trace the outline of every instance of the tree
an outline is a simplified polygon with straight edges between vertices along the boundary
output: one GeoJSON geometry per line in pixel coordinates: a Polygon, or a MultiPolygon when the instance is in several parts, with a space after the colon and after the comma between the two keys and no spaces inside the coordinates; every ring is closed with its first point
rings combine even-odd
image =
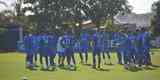
{"type": "Polygon", "coordinates": [[[100,24],[101,20],[104,20],[111,19],[112,21],[113,24],[113,18],[116,14],[121,13],[131,12],[130,11],[131,9],[130,4],[129,6],[127,0],[79,0],[79,4],[78,5],[81,10],[83,10],[87,17],[89,17],[98,27],[100,24]]]}
{"type": "Polygon", "coordinates": [[[86,19],[90,19],[91,20],[99,27],[101,23],[100,22],[107,19],[111,19],[111,20],[113,24],[113,18],[116,14],[121,13],[130,12],[130,7],[128,4],[127,0],[24,0],[23,3],[24,4],[29,4],[33,5],[24,9],[24,12],[29,10],[30,11],[34,13],[34,15],[30,18],[35,18],[30,21],[36,22],[38,30],[46,31],[54,29],[58,26],[62,26],[64,28],[63,24],[69,24],[66,26],[72,26],[72,28],[79,29],[74,27],[78,22],[80,28],[82,21],[86,19]]]}
{"type": "Polygon", "coordinates": [[[152,7],[152,12],[154,13],[154,17],[153,17],[151,25],[152,25],[154,35],[156,36],[160,36],[160,22],[159,24],[160,20],[160,0],[159,0],[153,4],[152,7]]]}

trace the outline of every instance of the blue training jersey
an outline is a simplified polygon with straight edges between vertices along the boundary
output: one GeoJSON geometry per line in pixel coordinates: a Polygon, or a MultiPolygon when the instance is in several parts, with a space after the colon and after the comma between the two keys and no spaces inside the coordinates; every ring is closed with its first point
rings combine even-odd
{"type": "Polygon", "coordinates": [[[90,38],[89,34],[85,32],[86,33],[81,33],[80,38],[80,44],[81,48],[84,48],[88,49],[89,48],[89,44],[90,38]]]}
{"type": "Polygon", "coordinates": [[[33,44],[32,40],[32,36],[25,36],[24,41],[25,51],[28,53],[32,53],[33,44]]]}
{"type": "Polygon", "coordinates": [[[36,51],[38,51],[39,45],[38,40],[38,36],[34,36],[36,35],[32,36],[33,46],[33,50],[36,54],[36,51]]]}
{"type": "Polygon", "coordinates": [[[48,38],[48,46],[54,50],[56,50],[57,46],[57,37],[54,35],[49,35],[48,38]]]}
{"type": "Polygon", "coordinates": [[[65,48],[73,48],[75,44],[75,41],[73,36],[71,35],[64,35],[61,41],[61,45],[65,48]]]}
{"type": "Polygon", "coordinates": [[[60,53],[65,51],[65,50],[61,44],[62,38],[62,37],[61,35],[58,39],[57,46],[57,52],[61,52],[60,53]]]}
{"type": "Polygon", "coordinates": [[[147,49],[145,48],[150,48],[150,33],[146,31],[146,33],[145,31],[142,35],[142,43],[144,48],[147,49]]]}
{"type": "Polygon", "coordinates": [[[110,43],[111,39],[110,41],[110,36],[109,32],[103,32],[102,35],[102,51],[109,51],[110,50],[110,46],[111,44],[110,43]]]}
{"type": "Polygon", "coordinates": [[[101,33],[99,32],[95,32],[97,33],[93,34],[93,48],[102,48],[102,43],[103,45],[102,38],[103,38],[101,33]]]}

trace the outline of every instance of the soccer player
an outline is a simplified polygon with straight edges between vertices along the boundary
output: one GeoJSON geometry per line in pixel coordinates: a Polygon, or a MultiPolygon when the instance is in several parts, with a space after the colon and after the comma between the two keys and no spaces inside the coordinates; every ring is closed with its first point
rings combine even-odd
{"type": "Polygon", "coordinates": [[[74,51],[75,53],[79,53],[79,54],[81,61],[80,63],[83,63],[83,57],[81,53],[81,50],[80,39],[76,39],[76,41],[74,47],[74,51]]]}
{"type": "Polygon", "coordinates": [[[32,34],[28,34],[30,35],[25,36],[24,40],[25,48],[25,52],[27,53],[26,56],[26,68],[30,69],[34,69],[33,60],[33,54],[32,50],[33,46],[32,38],[32,34]]]}
{"type": "Polygon", "coordinates": [[[123,40],[120,41],[120,48],[118,49],[122,49],[119,51],[121,52],[117,54],[120,55],[122,54],[123,59],[124,63],[124,65],[125,69],[129,69],[129,65],[131,61],[131,54],[130,49],[131,51],[130,45],[131,47],[131,41],[129,39],[128,35],[124,33],[123,32],[124,36],[123,34],[123,40]]]}
{"type": "Polygon", "coordinates": [[[59,57],[58,60],[59,67],[64,67],[65,53],[65,48],[62,47],[61,42],[63,38],[63,36],[61,36],[58,38],[57,47],[57,52],[59,57]]]}
{"type": "Polygon", "coordinates": [[[152,65],[151,61],[150,52],[150,34],[146,29],[142,29],[142,33],[143,31],[142,36],[143,34],[142,38],[143,52],[144,57],[144,61],[143,61],[146,66],[151,65],[152,65]]]}
{"type": "Polygon", "coordinates": [[[136,55],[136,34],[133,32],[128,35],[130,36],[128,36],[131,43],[130,47],[131,49],[130,48],[131,52],[130,50],[131,54],[131,61],[134,65],[136,61],[136,57],[135,59],[136,55]]]}
{"type": "Polygon", "coordinates": [[[32,48],[34,55],[34,66],[37,67],[38,67],[37,63],[38,51],[39,45],[38,40],[38,36],[37,35],[33,35],[32,39],[33,43],[33,50],[32,48]]]}
{"type": "Polygon", "coordinates": [[[108,31],[102,31],[101,35],[102,33],[102,44],[103,42],[102,46],[102,50],[103,56],[104,64],[108,64],[106,62],[106,53],[109,60],[109,64],[113,64],[111,62],[110,50],[111,52],[111,47],[110,40],[111,42],[110,38],[110,35],[108,31]]]}
{"type": "Polygon", "coordinates": [[[121,66],[124,62],[124,54],[123,53],[124,49],[122,45],[123,45],[123,41],[126,37],[124,33],[122,32],[124,31],[119,31],[121,32],[117,32],[116,35],[116,39],[114,39],[114,43],[115,42],[117,47],[116,48],[117,56],[118,60],[118,64],[121,64],[121,66]]]}
{"type": "Polygon", "coordinates": [[[57,44],[56,46],[57,42],[57,36],[54,34],[52,34],[48,36],[48,53],[50,64],[51,69],[54,70],[55,70],[56,66],[55,62],[54,59],[55,61],[56,52],[57,44]]]}
{"type": "Polygon", "coordinates": [[[73,35],[71,31],[67,31],[61,41],[61,45],[62,45],[64,49],[65,47],[65,54],[67,58],[67,62],[70,70],[76,70],[76,62],[74,56],[74,50],[73,49],[75,44],[75,40],[73,35]],[[71,59],[72,61],[73,64],[71,64],[71,59]]]}
{"type": "Polygon", "coordinates": [[[130,42],[130,48],[129,46],[130,50],[129,52],[130,52],[129,58],[130,56],[130,64],[129,65],[130,69],[133,69],[137,67],[136,64],[136,62],[137,58],[136,60],[137,52],[136,39],[136,33],[134,32],[132,32],[128,34],[128,38],[130,42]]]}
{"type": "Polygon", "coordinates": [[[129,34],[130,34],[130,30],[127,34],[127,36],[125,40],[125,45],[124,49],[125,47],[124,58],[124,65],[126,69],[129,68],[130,70],[130,65],[132,62],[132,51],[131,53],[132,49],[132,42],[131,42],[129,34]]]}
{"type": "Polygon", "coordinates": [[[48,70],[49,69],[49,65],[48,52],[48,36],[44,34],[42,36],[41,34],[40,45],[40,49],[39,47],[40,55],[40,59],[41,69],[44,70],[48,70]],[[44,66],[43,62],[43,58],[45,58],[45,63],[46,63],[44,66]]]}
{"type": "Polygon", "coordinates": [[[88,60],[88,52],[90,44],[90,38],[89,34],[85,31],[82,31],[80,35],[80,50],[81,48],[80,52],[80,56],[82,64],[87,64],[88,60]],[[84,58],[83,56],[83,52],[85,56],[84,58]],[[85,61],[83,60],[85,57],[85,61]]]}
{"type": "Polygon", "coordinates": [[[143,44],[142,43],[143,39],[141,38],[143,38],[142,31],[141,31],[137,29],[138,35],[137,33],[136,40],[136,48],[137,46],[136,51],[136,63],[138,66],[136,67],[141,67],[143,64],[143,57],[144,59],[143,52],[143,44]]]}
{"type": "Polygon", "coordinates": [[[100,67],[101,63],[101,55],[102,41],[102,36],[99,29],[93,34],[93,40],[92,38],[93,41],[93,45],[92,43],[93,49],[93,64],[92,68],[95,69],[96,69],[96,63],[97,59],[96,61],[96,55],[98,59],[98,68],[102,68],[100,67]]]}

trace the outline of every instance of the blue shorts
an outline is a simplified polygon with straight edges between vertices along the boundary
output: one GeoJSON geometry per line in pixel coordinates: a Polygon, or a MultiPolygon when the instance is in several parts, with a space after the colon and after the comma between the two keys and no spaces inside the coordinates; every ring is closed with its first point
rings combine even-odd
{"type": "Polygon", "coordinates": [[[39,50],[39,54],[42,56],[48,56],[49,52],[48,49],[44,48],[43,48],[39,50]]]}
{"type": "Polygon", "coordinates": [[[65,52],[58,52],[58,55],[61,56],[65,56],[65,52]]]}
{"type": "Polygon", "coordinates": [[[27,49],[25,50],[26,54],[30,54],[33,55],[34,54],[33,50],[27,49]]]}
{"type": "Polygon", "coordinates": [[[81,51],[80,48],[74,48],[74,52],[80,52],[81,51]]]}
{"type": "Polygon", "coordinates": [[[56,55],[56,51],[52,50],[48,50],[47,53],[48,56],[55,56],[56,55]]]}
{"type": "Polygon", "coordinates": [[[100,54],[101,52],[101,48],[98,47],[94,47],[93,52],[93,54],[100,54]]]}
{"type": "Polygon", "coordinates": [[[65,55],[70,55],[74,54],[74,52],[72,48],[66,48],[65,51],[65,55]]]}
{"type": "Polygon", "coordinates": [[[80,52],[83,53],[87,53],[88,52],[88,48],[81,48],[80,52]]]}

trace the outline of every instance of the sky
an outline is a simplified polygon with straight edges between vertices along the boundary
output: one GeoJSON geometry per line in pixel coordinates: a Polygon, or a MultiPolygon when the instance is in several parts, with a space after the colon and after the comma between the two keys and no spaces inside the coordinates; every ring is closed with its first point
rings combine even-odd
{"type": "Polygon", "coordinates": [[[151,8],[153,3],[156,1],[159,1],[157,0],[128,0],[129,4],[133,6],[133,12],[139,14],[151,12],[151,8]]]}
{"type": "MultiPolygon", "coordinates": [[[[129,3],[132,7],[133,5],[133,12],[139,14],[141,14],[151,12],[151,5],[152,5],[154,1],[159,1],[157,0],[128,0],[129,3]]],[[[10,6],[16,1],[17,0],[0,0],[0,1],[4,1],[8,3],[6,4],[10,5],[7,7],[6,7],[2,5],[0,5],[0,11],[1,11],[5,9],[12,9],[14,8],[10,6]]]]}

